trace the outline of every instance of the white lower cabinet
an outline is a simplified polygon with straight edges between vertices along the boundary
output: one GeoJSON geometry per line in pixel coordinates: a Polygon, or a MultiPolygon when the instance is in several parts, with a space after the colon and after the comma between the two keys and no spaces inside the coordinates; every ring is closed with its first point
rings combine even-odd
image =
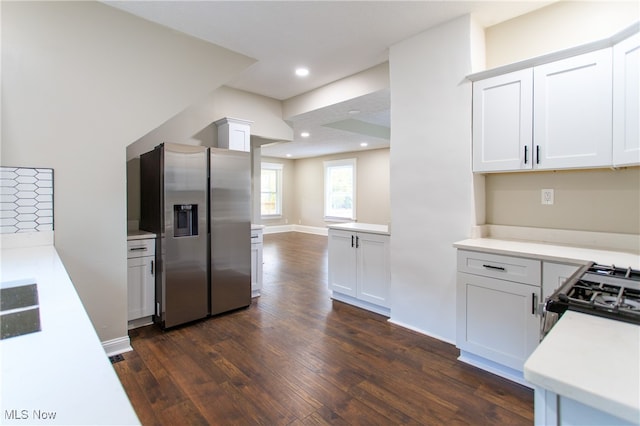
{"type": "Polygon", "coordinates": [[[524,363],[539,343],[540,318],[536,310],[540,292],[540,287],[463,273],[458,273],[458,302],[459,318],[457,336],[457,344],[459,348],[522,372],[524,363]]]}
{"type": "Polygon", "coordinates": [[[508,378],[527,385],[522,375],[524,363],[540,343],[541,314],[544,301],[578,269],[581,265],[551,262],[534,259],[465,250],[458,250],[457,267],[457,322],[456,345],[461,351],[461,360],[508,378]]]}
{"type": "Polygon", "coordinates": [[[329,288],[333,293],[333,298],[348,303],[388,316],[390,304],[389,295],[390,278],[389,255],[389,246],[390,236],[382,234],[329,229],[328,252],[329,288]]]}
{"type": "Polygon", "coordinates": [[[127,277],[128,297],[128,314],[129,328],[134,328],[141,325],[151,324],[155,309],[155,239],[128,240],[128,273],[127,277]]]}
{"type": "Polygon", "coordinates": [[[537,346],[540,334],[540,318],[538,307],[541,295],[541,262],[537,260],[458,250],[457,296],[457,328],[456,345],[460,348],[462,361],[475,358],[478,362],[469,362],[476,365],[485,362],[499,370],[500,366],[507,367],[505,376],[521,374],[525,361],[537,346]]]}
{"type": "Polygon", "coordinates": [[[251,287],[252,297],[256,297],[260,296],[263,282],[263,229],[251,229],[251,287]]]}

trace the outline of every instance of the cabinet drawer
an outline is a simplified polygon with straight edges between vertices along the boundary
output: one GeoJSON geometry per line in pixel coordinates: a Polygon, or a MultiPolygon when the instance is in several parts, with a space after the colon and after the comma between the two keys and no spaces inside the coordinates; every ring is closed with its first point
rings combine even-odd
{"type": "Polygon", "coordinates": [[[458,271],[466,273],[539,286],[541,285],[541,262],[537,260],[470,251],[458,250],[458,271]]]}
{"type": "Polygon", "coordinates": [[[131,240],[127,241],[127,258],[134,258],[146,256],[155,256],[155,239],[141,239],[139,240],[131,240]]]}

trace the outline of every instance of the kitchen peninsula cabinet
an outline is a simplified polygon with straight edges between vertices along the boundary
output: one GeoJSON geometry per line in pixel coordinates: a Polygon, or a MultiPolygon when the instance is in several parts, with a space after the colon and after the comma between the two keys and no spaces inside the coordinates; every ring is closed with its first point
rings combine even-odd
{"type": "Polygon", "coordinates": [[[567,311],[545,338],[525,364],[524,376],[535,386],[534,406],[536,426],[586,425],[638,425],[640,421],[640,389],[639,385],[640,333],[638,325],[573,311],[567,311]]]}
{"type": "Polygon", "coordinates": [[[390,239],[387,226],[355,223],[331,225],[328,232],[328,266],[329,288],[332,292],[333,299],[347,303],[384,315],[389,316],[390,312],[389,294],[390,280],[389,252],[390,239]]]}

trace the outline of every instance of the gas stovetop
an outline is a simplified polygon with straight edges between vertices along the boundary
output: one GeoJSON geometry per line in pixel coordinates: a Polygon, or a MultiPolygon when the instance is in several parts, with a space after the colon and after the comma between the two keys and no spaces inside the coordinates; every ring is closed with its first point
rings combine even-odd
{"type": "Polygon", "coordinates": [[[560,315],[567,310],[571,310],[636,324],[640,324],[640,270],[594,264],[582,268],[566,281],[545,303],[545,311],[554,312],[560,315]]]}

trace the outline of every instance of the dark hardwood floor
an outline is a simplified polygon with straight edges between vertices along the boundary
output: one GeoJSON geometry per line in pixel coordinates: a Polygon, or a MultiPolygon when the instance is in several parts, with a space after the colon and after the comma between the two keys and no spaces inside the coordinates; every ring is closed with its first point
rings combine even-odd
{"type": "Polygon", "coordinates": [[[134,351],[124,354],[124,360],[113,365],[143,425],[232,425],[311,425],[326,424],[349,425],[463,425],[516,425],[533,423],[533,394],[531,390],[457,361],[458,351],[454,346],[388,323],[384,317],[330,300],[327,288],[327,237],[297,233],[264,235],[264,285],[261,297],[254,300],[249,308],[164,332],[152,326],[131,331],[131,340],[134,351]]]}

